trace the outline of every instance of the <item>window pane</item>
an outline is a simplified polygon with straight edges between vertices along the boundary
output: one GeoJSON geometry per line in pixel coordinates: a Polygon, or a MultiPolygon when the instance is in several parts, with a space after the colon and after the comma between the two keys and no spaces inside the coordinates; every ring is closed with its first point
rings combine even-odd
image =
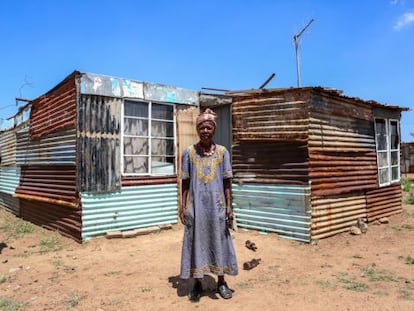
{"type": "Polygon", "coordinates": [[[399,152],[397,151],[392,151],[391,154],[391,165],[398,165],[399,156],[399,152]]]}
{"type": "Polygon", "coordinates": [[[387,150],[387,138],[386,127],[386,123],[384,119],[376,119],[375,122],[375,128],[377,144],[377,149],[380,150],[387,150]]]}
{"type": "Polygon", "coordinates": [[[164,105],[152,103],[152,119],[173,120],[173,116],[174,108],[172,105],[164,105]]]}
{"type": "Polygon", "coordinates": [[[139,117],[148,118],[148,103],[143,102],[139,102],[125,101],[124,106],[124,115],[127,116],[132,116],[139,117]]]}
{"type": "Polygon", "coordinates": [[[378,163],[379,167],[386,167],[388,166],[387,153],[388,152],[378,152],[378,163]]]}
{"type": "Polygon", "coordinates": [[[152,121],[151,126],[151,133],[152,137],[174,137],[174,124],[171,122],[156,121],[152,121]]]}
{"type": "Polygon", "coordinates": [[[148,139],[144,138],[128,137],[124,137],[124,155],[148,155],[148,139]]]}
{"type": "Polygon", "coordinates": [[[390,135],[391,139],[390,146],[391,144],[391,149],[398,149],[399,142],[398,127],[398,122],[396,121],[391,121],[390,124],[390,135]]]}
{"type": "Polygon", "coordinates": [[[379,183],[382,184],[389,183],[388,168],[383,168],[385,169],[380,169],[379,172],[379,183]]]}
{"type": "Polygon", "coordinates": [[[174,174],[175,172],[175,158],[173,157],[153,157],[152,160],[152,173],[157,174],[174,174]]]}
{"type": "Polygon", "coordinates": [[[147,173],[148,173],[148,159],[147,157],[143,157],[135,156],[136,157],[125,156],[124,159],[124,173],[130,174],[147,173]]]}
{"type": "Polygon", "coordinates": [[[128,135],[143,136],[147,136],[148,134],[148,120],[137,119],[125,118],[124,121],[124,134],[128,135]]]}
{"type": "Polygon", "coordinates": [[[174,154],[174,141],[170,139],[152,139],[152,150],[151,154],[154,155],[168,155],[173,156],[174,154]]]}
{"type": "Polygon", "coordinates": [[[391,170],[392,177],[390,178],[394,181],[399,180],[399,168],[397,165],[396,167],[392,167],[391,170]]]}

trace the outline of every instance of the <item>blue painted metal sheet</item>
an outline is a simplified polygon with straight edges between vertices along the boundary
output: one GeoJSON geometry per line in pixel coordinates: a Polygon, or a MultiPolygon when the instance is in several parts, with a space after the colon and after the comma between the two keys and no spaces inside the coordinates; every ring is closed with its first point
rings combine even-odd
{"type": "Polygon", "coordinates": [[[254,184],[233,184],[232,188],[233,200],[233,205],[238,227],[258,230],[266,232],[274,232],[283,237],[306,242],[310,242],[311,219],[310,190],[310,186],[296,185],[255,184],[254,184]]]}
{"type": "Polygon", "coordinates": [[[13,197],[15,190],[19,183],[20,177],[20,167],[12,166],[6,167],[0,167],[0,206],[10,211],[14,214],[19,215],[20,205],[18,199],[13,197]]]}
{"type": "Polygon", "coordinates": [[[81,193],[82,211],[82,238],[83,240],[112,231],[122,231],[148,227],[157,225],[177,223],[177,184],[163,184],[159,185],[153,185],[122,187],[120,191],[105,194],[93,193],[81,193]]]}
{"type": "Polygon", "coordinates": [[[50,164],[67,165],[76,165],[76,129],[72,129],[64,130],[47,135],[35,140],[30,140],[28,128],[17,131],[17,140],[16,161],[17,165],[46,165],[50,164]]]}

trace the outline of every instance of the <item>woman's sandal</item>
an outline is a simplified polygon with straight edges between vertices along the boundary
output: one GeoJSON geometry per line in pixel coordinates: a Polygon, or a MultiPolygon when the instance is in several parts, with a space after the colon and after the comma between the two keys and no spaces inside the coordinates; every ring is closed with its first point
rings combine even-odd
{"type": "Polygon", "coordinates": [[[217,290],[220,295],[223,299],[228,299],[232,298],[232,292],[230,288],[228,286],[226,282],[225,282],[218,284],[217,290]]]}

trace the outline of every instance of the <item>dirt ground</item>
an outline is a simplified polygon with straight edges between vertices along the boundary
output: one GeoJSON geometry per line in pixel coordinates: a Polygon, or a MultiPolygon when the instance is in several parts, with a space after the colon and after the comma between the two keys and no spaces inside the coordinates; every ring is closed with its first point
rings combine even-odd
{"type": "Polygon", "coordinates": [[[183,226],[175,225],[172,229],[153,234],[126,239],[93,238],[82,245],[55,233],[36,227],[32,233],[30,225],[3,210],[0,211],[0,310],[171,310],[393,310],[414,310],[414,205],[404,205],[404,213],[389,217],[389,224],[370,224],[367,233],[360,235],[342,234],[310,244],[280,238],[275,234],[261,234],[255,231],[240,230],[233,235],[240,268],[240,275],[226,278],[234,293],[233,300],[223,300],[215,292],[216,283],[214,277],[206,277],[203,282],[205,292],[198,303],[190,303],[186,295],[190,285],[178,278],[183,226]],[[261,264],[249,271],[243,270],[243,263],[253,258],[261,258],[261,264]],[[248,238],[259,247],[255,253],[244,246],[248,238]],[[11,228],[12,223],[21,229],[13,232],[11,228]]]}

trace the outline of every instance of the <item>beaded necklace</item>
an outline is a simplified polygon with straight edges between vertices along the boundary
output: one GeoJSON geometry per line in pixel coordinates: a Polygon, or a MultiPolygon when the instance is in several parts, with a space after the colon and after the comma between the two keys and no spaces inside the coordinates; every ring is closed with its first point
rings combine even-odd
{"type": "Polygon", "coordinates": [[[208,157],[212,156],[215,152],[216,148],[216,146],[213,142],[208,149],[204,148],[200,143],[197,143],[196,147],[200,155],[206,156],[208,157]]]}

